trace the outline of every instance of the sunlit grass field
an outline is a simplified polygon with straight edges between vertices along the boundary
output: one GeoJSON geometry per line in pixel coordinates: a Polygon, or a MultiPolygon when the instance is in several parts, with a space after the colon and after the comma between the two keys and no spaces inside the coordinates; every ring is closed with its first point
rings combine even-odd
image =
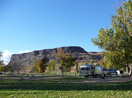
{"type": "Polygon", "coordinates": [[[43,79],[43,84],[41,79],[31,79],[33,80],[27,79],[29,80],[23,79],[18,79],[18,76],[16,79],[14,78],[11,79],[11,77],[6,80],[2,79],[2,77],[0,77],[0,98],[39,98],[132,98],[132,81],[123,83],[108,83],[102,84],[104,83],[98,84],[79,83],[68,83],[68,81],[85,80],[85,78],[80,78],[73,76],[67,76],[63,77],[51,75],[47,76],[45,75],[43,79]],[[46,79],[46,77],[50,77],[52,79],[46,79]],[[67,81],[67,83],[63,83],[63,82],[67,81]]]}

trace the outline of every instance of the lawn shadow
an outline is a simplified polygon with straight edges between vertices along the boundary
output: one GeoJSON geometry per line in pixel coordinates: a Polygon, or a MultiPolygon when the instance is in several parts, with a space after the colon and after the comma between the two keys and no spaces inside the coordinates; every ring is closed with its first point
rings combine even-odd
{"type": "Polygon", "coordinates": [[[55,79],[51,81],[52,80],[44,80],[44,82],[43,84],[41,80],[0,80],[0,90],[3,91],[7,90],[11,91],[16,90],[48,90],[63,91],[75,90],[79,91],[84,90],[132,90],[132,81],[128,82],[118,83],[99,83],[95,84],[83,83],[56,83],[59,81],[64,81],[72,79],[70,78],[65,78],[67,79],[61,78],[59,79],[55,79]]]}

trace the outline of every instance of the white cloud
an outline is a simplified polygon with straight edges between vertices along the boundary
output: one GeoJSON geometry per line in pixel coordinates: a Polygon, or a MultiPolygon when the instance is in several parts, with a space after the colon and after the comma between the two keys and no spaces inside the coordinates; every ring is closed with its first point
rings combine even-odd
{"type": "MultiPolygon", "coordinates": [[[[2,54],[2,58],[0,59],[4,60],[4,64],[8,64],[10,60],[13,53],[11,53],[7,50],[5,50],[2,54]]],[[[32,51],[21,51],[18,53],[25,53],[30,52],[32,51]]]]}
{"type": "Polygon", "coordinates": [[[3,59],[5,64],[8,64],[10,60],[12,53],[11,53],[7,50],[5,50],[2,54],[2,59],[3,59]]]}
{"type": "Polygon", "coordinates": [[[32,51],[27,51],[29,50],[25,51],[21,51],[18,53],[27,53],[32,51]]]}

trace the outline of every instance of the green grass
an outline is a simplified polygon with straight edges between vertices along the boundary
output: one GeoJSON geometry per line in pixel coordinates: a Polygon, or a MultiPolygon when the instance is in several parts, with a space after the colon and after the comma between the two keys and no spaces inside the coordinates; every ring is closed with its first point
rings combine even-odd
{"type": "Polygon", "coordinates": [[[93,84],[75,83],[57,83],[60,82],[70,81],[79,80],[83,80],[86,78],[79,78],[71,76],[65,77],[55,77],[51,76],[55,79],[44,80],[42,84],[41,81],[42,80],[15,80],[11,79],[7,80],[0,80],[0,98],[26,98],[24,97],[31,98],[69,98],[132,98],[132,81],[123,83],[113,83],[97,84],[93,84]]]}

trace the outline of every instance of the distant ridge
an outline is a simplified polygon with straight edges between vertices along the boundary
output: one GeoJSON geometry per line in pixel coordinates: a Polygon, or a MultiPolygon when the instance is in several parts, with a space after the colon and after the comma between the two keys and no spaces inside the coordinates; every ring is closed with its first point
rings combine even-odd
{"type": "Polygon", "coordinates": [[[90,62],[90,61],[92,58],[95,64],[103,58],[103,57],[100,52],[89,52],[85,51],[82,47],[76,46],[70,46],[68,47],[61,47],[50,49],[36,50],[31,52],[19,54],[14,54],[11,56],[11,60],[9,64],[13,64],[13,62],[19,62],[19,66],[23,66],[22,65],[26,66],[33,65],[34,60],[37,59],[42,59],[44,56],[46,51],[47,55],[48,61],[52,59],[55,59],[55,55],[53,54],[57,53],[59,48],[61,48],[64,52],[65,53],[69,53],[70,50],[72,54],[72,55],[77,58],[77,59],[79,62],[79,63],[87,61],[89,64],[90,62]]]}

